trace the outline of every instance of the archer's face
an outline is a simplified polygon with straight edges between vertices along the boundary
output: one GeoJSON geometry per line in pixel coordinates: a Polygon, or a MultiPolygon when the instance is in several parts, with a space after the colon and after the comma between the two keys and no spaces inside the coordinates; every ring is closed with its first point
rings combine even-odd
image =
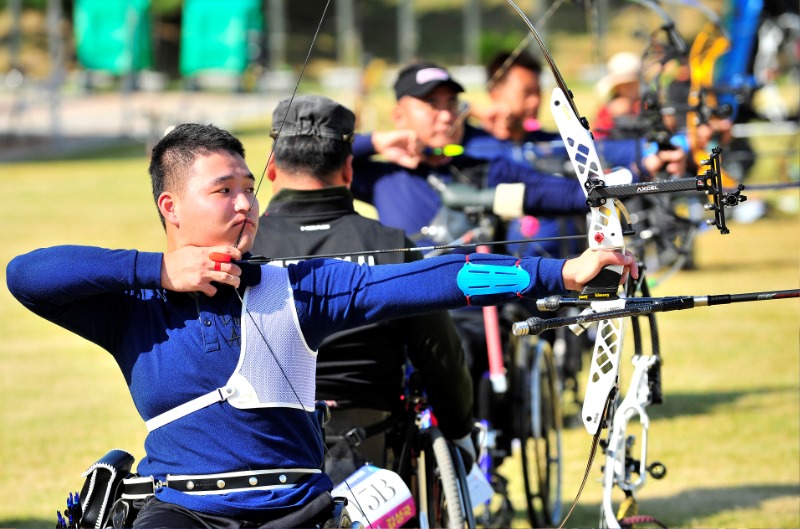
{"type": "Polygon", "coordinates": [[[508,111],[510,119],[521,122],[527,119],[537,119],[541,99],[541,92],[538,74],[519,66],[512,66],[507,72],[503,80],[497,83],[490,91],[490,97],[496,103],[503,104],[508,111]]]}
{"type": "Polygon", "coordinates": [[[436,88],[426,95],[419,98],[404,96],[399,100],[394,112],[394,118],[395,126],[400,129],[411,129],[416,133],[418,140],[427,146],[437,148],[450,144],[456,144],[460,143],[463,133],[462,127],[454,127],[458,112],[458,93],[449,86],[444,85],[436,88]]]}
{"type": "Polygon", "coordinates": [[[254,195],[255,179],[241,156],[227,151],[219,151],[196,159],[189,171],[182,191],[174,194],[174,217],[177,223],[175,234],[179,245],[211,246],[222,245],[235,245],[241,234],[241,239],[237,247],[244,253],[252,247],[257,228],[259,207],[254,195]]]}

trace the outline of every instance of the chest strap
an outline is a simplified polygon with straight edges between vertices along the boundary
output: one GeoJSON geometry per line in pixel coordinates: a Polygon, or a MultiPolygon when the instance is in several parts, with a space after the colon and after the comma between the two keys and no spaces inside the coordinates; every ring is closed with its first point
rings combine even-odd
{"type": "Polygon", "coordinates": [[[164,425],[218,402],[222,402],[227,400],[235,394],[235,389],[231,386],[224,386],[169,410],[148,420],[145,424],[147,428],[148,433],[164,425]]]}

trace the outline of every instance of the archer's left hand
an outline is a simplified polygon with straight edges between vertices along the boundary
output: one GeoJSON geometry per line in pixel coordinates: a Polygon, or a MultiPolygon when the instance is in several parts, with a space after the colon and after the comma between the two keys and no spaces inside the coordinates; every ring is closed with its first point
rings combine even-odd
{"type": "Polygon", "coordinates": [[[571,291],[580,291],[604,268],[608,266],[623,266],[620,284],[626,283],[629,273],[634,279],[639,277],[638,264],[633,254],[629,252],[621,253],[616,251],[588,249],[578,257],[566,261],[562,269],[562,276],[565,288],[571,291]]]}

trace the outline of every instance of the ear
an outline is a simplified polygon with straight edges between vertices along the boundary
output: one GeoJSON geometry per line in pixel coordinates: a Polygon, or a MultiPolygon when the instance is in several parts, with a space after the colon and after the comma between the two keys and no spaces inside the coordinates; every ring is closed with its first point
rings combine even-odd
{"type": "Polygon", "coordinates": [[[177,202],[173,194],[174,193],[164,191],[158,198],[157,205],[161,214],[164,218],[166,223],[177,227],[179,223],[177,212],[177,202]]]}
{"type": "Polygon", "coordinates": [[[399,100],[398,103],[393,107],[392,112],[392,119],[396,128],[399,129],[407,128],[405,121],[405,109],[399,100]]]}
{"type": "Polygon", "coordinates": [[[342,178],[344,185],[349,188],[352,182],[353,178],[353,169],[352,165],[353,159],[353,154],[347,156],[347,158],[341,172],[342,178]]]}
{"type": "Polygon", "coordinates": [[[267,167],[267,176],[270,181],[274,182],[276,177],[275,161],[274,156],[273,156],[269,158],[269,159],[267,167]]]}

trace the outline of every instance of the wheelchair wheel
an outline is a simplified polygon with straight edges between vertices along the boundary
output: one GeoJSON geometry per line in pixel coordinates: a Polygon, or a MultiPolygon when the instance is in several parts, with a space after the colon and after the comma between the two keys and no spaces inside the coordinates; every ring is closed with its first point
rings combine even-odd
{"type": "Polygon", "coordinates": [[[419,503],[424,503],[427,510],[427,520],[430,527],[440,528],[461,529],[465,526],[465,508],[458,481],[458,477],[447,442],[438,429],[432,427],[423,432],[424,440],[419,469],[424,475],[425,496],[419,498],[419,503]]]}
{"type": "Polygon", "coordinates": [[[526,495],[526,504],[529,521],[535,527],[549,527],[558,526],[561,516],[562,468],[562,423],[558,375],[549,344],[543,340],[527,337],[518,340],[515,363],[515,393],[521,410],[518,434],[521,442],[521,454],[524,486],[526,495]]]}

